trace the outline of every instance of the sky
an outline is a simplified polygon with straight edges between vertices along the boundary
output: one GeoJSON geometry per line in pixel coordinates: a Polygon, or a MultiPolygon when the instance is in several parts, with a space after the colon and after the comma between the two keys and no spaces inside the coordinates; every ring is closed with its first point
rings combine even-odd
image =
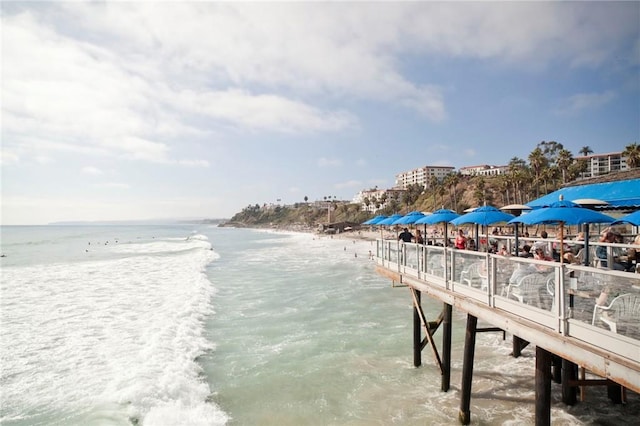
{"type": "Polygon", "coordinates": [[[350,200],[362,189],[394,187],[396,174],[423,166],[506,165],[514,157],[525,159],[541,141],[557,141],[576,156],[584,145],[599,153],[622,151],[628,144],[640,142],[640,2],[308,2],[282,3],[206,2],[1,2],[1,224],[48,224],[60,221],[101,221],[179,218],[228,218],[248,205],[321,200],[325,197],[350,200]]]}

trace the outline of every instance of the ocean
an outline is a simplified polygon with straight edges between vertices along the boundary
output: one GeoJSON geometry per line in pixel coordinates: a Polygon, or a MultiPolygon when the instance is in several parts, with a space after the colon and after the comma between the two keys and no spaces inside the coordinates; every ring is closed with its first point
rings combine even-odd
{"type": "MultiPolygon", "coordinates": [[[[9,426],[46,425],[456,425],[459,408],[465,314],[454,311],[453,352],[451,390],[440,392],[440,375],[428,349],[423,352],[423,366],[414,368],[412,350],[412,307],[409,291],[375,274],[369,251],[376,252],[372,242],[306,234],[181,224],[177,225],[95,226],[6,226],[1,228],[0,331],[0,424],[9,426]]],[[[477,340],[471,412],[473,425],[511,425],[534,424],[534,347],[526,347],[521,358],[510,357],[510,337],[503,341],[501,333],[480,333],[477,340]]],[[[557,425],[635,425],[640,415],[640,399],[630,391],[627,405],[609,404],[604,387],[587,389],[587,400],[569,408],[561,403],[559,385],[553,385],[552,424],[557,425]]],[[[441,306],[424,296],[423,304],[429,318],[436,318],[441,306]]],[[[434,334],[440,346],[441,332],[434,334]]]]}

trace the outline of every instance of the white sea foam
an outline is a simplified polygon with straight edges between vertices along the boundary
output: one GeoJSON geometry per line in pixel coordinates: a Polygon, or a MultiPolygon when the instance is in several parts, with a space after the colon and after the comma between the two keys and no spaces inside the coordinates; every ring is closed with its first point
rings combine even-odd
{"type": "Polygon", "coordinates": [[[104,248],[104,252],[137,254],[132,256],[37,266],[2,268],[2,352],[3,424],[128,424],[130,419],[136,419],[143,424],[224,424],[228,416],[209,400],[211,391],[202,376],[196,357],[214,348],[203,336],[205,317],[212,313],[211,300],[215,291],[204,272],[207,264],[218,257],[204,236],[192,236],[188,239],[175,239],[113,245],[104,248]]]}

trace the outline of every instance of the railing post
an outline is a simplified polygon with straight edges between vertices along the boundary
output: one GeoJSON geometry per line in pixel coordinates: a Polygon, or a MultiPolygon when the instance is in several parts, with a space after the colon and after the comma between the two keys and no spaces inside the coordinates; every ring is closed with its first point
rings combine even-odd
{"type": "Polygon", "coordinates": [[[566,289],[564,276],[565,276],[564,272],[566,268],[562,263],[556,271],[555,287],[554,292],[554,297],[556,309],[555,315],[559,318],[557,325],[559,327],[558,331],[563,335],[567,335],[568,325],[568,318],[571,318],[572,314],[567,310],[565,293],[566,289]]]}

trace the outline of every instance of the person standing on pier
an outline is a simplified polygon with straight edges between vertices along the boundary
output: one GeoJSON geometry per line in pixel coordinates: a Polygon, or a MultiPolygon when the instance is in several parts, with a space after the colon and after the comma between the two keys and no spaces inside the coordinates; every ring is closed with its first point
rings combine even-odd
{"type": "Polygon", "coordinates": [[[410,233],[407,227],[402,230],[404,231],[399,234],[398,239],[403,241],[403,242],[407,243],[411,242],[414,238],[413,234],[410,233]]]}
{"type": "Polygon", "coordinates": [[[465,237],[462,229],[459,229],[457,237],[456,235],[455,243],[455,247],[458,249],[466,249],[467,241],[466,237],[465,237]]]}

